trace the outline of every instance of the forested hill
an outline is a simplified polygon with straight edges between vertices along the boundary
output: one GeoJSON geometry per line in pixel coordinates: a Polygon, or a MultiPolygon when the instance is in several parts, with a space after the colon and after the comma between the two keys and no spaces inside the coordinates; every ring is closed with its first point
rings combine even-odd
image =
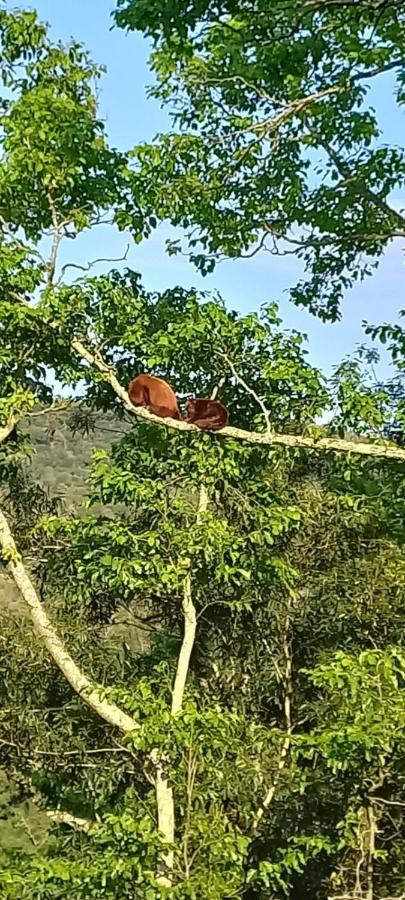
{"type": "MultiPolygon", "coordinates": [[[[86,493],[86,481],[91,463],[91,453],[93,448],[108,448],[132,426],[116,418],[112,414],[92,416],[87,423],[91,426],[87,432],[71,430],[73,418],[79,414],[79,409],[71,408],[59,413],[45,413],[25,420],[23,431],[28,434],[32,445],[32,454],[27,460],[27,469],[34,481],[42,485],[52,496],[60,498],[65,510],[69,512],[78,511],[86,493]]],[[[0,571],[0,606],[6,602],[8,606],[17,604],[17,592],[10,580],[5,578],[0,571]]]]}
{"type": "Polygon", "coordinates": [[[80,411],[73,408],[56,414],[52,413],[30,418],[26,429],[32,443],[33,452],[29,465],[33,478],[43,484],[52,494],[60,497],[65,508],[71,511],[76,510],[82,501],[85,493],[87,476],[91,460],[92,448],[109,448],[113,442],[118,440],[131,426],[124,422],[115,418],[112,414],[92,416],[89,420],[90,429],[86,432],[72,431],[72,418],[80,411]]]}

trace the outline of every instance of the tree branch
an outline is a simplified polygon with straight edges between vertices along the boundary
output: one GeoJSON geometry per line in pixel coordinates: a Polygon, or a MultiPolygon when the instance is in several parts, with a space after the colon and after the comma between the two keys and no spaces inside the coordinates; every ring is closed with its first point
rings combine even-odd
{"type": "Polygon", "coordinates": [[[235,378],[241,385],[255,400],[261,409],[265,419],[266,425],[266,434],[271,436],[272,430],[269,412],[264,403],[258,395],[244,380],[237,372],[232,362],[226,354],[221,354],[226,362],[229,366],[235,378]]]}
{"type": "Polygon", "coordinates": [[[140,728],[139,724],[115,705],[106,700],[101,699],[102,686],[95,687],[90,681],[80,670],[68,652],[51,623],[43,607],[32,582],[27,573],[19,555],[7,521],[4,515],[0,509],[0,546],[7,570],[13,579],[30,611],[31,617],[36,633],[73,689],[104,721],[126,733],[140,728]]]}
{"type": "Polygon", "coordinates": [[[19,239],[2,215],[0,215],[0,226],[3,232],[10,240],[16,248],[29,255],[37,257],[44,266],[47,265],[46,261],[40,252],[35,248],[25,243],[19,239]]]}
{"type": "Polygon", "coordinates": [[[52,245],[50,258],[47,264],[48,274],[48,285],[52,285],[55,274],[57,257],[59,248],[63,235],[63,223],[59,222],[55,205],[51,195],[48,191],[47,198],[51,214],[53,226],[52,245]]]}
{"type": "MultiPolygon", "coordinates": [[[[188,559],[188,572],[185,579],[183,595],[184,634],[178,662],[172,697],[172,715],[175,715],[181,711],[191,655],[195,640],[197,621],[197,616],[192,597],[191,560],[188,559]]],[[[201,483],[200,488],[196,519],[196,525],[199,526],[208,507],[208,496],[205,486],[201,483]]],[[[215,399],[227,378],[223,375],[211,393],[211,399],[215,399]]]]}
{"type": "MultiPolygon", "coordinates": [[[[335,437],[314,437],[276,433],[269,434],[258,432],[252,432],[230,426],[215,432],[219,437],[237,440],[256,445],[267,446],[283,446],[290,449],[303,449],[326,452],[340,452],[351,453],[375,458],[405,462],[405,449],[396,446],[387,442],[378,444],[361,441],[348,440],[335,437]]],[[[199,432],[198,427],[184,421],[158,417],[144,408],[133,406],[130,401],[127,392],[120,384],[114,373],[113,368],[109,367],[97,354],[89,351],[80,340],[74,339],[71,347],[92,366],[96,368],[110,384],[116,395],[122,402],[125,409],[132,415],[161,426],[165,426],[181,432],[199,432]]]]}
{"type": "MultiPolygon", "coordinates": [[[[139,724],[115,705],[100,697],[103,687],[95,688],[79,669],[61,641],[49,620],[20,558],[7,521],[0,509],[0,548],[6,563],[6,568],[13,579],[30,611],[36,633],[73,689],[104,721],[126,733],[139,729],[139,724]]],[[[160,863],[157,880],[162,886],[170,886],[172,882],[171,875],[173,870],[174,858],[173,846],[174,840],[174,804],[173,791],[168,779],[160,751],[154,749],[149,756],[153,767],[153,778],[156,794],[158,821],[158,827],[165,841],[169,846],[160,863]]],[[[74,825],[73,821],[68,822],[64,813],[64,823],[74,825]]]]}
{"type": "Polygon", "coordinates": [[[100,823],[75,816],[66,811],[46,809],[45,812],[46,816],[51,819],[53,823],[60,825],[61,824],[67,825],[72,828],[87,833],[93,832],[100,828],[100,823]]]}
{"type": "Polygon", "coordinates": [[[352,81],[357,81],[365,78],[374,77],[378,75],[392,70],[392,69],[400,67],[400,68],[404,67],[405,63],[405,58],[398,58],[380,67],[378,67],[361,72],[357,73],[352,77],[352,81]]]}
{"type": "MultiPolygon", "coordinates": [[[[183,593],[183,601],[182,605],[184,618],[184,632],[182,644],[179,656],[172,697],[172,715],[176,715],[181,711],[191,655],[195,639],[197,621],[196,610],[192,597],[191,560],[188,560],[188,564],[189,570],[185,578],[183,593]]],[[[208,495],[205,487],[202,483],[200,488],[196,522],[197,526],[201,524],[202,518],[208,507],[208,495]]]]}
{"type": "MultiPolygon", "coordinates": [[[[405,462],[405,449],[386,442],[380,444],[326,437],[313,437],[297,435],[290,435],[274,432],[270,435],[259,432],[252,432],[228,426],[215,433],[220,437],[233,439],[257,445],[268,446],[283,446],[290,449],[302,449],[313,450],[317,452],[340,452],[351,453],[375,458],[405,462]]],[[[81,340],[75,338],[71,343],[72,349],[91,366],[94,366],[111,386],[116,395],[121,401],[126,411],[132,415],[161,426],[165,426],[180,431],[199,432],[198,427],[184,421],[158,417],[145,408],[139,407],[135,408],[130,402],[127,392],[120,384],[114,372],[114,368],[106,364],[97,351],[92,352],[87,349],[81,340]]],[[[20,302],[26,305],[25,299],[18,295],[20,302]]],[[[6,438],[10,432],[6,430],[2,439],[6,438]]]]}
{"type": "Polygon", "coordinates": [[[369,804],[367,807],[366,812],[368,829],[367,830],[367,848],[366,871],[366,900],[373,900],[374,896],[374,862],[375,850],[376,828],[376,824],[374,807],[371,798],[369,804]]]}
{"type": "Polygon", "coordinates": [[[290,628],[291,624],[290,615],[290,603],[289,605],[285,625],[283,643],[284,665],[284,713],[285,735],[282,745],[277,768],[277,771],[272,784],[268,790],[266,795],[254,818],[252,829],[253,836],[257,835],[259,825],[265,813],[269,807],[272,801],[280,779],[280,776],[285,766],[290,749],[292,737],[292,716],[291,711],[292,691],[293,687],[292,682],[292,658],[290,628]]]}
{"type": "MultiPolygon", "coordinates": [[[[182,605],[184,620],[184,633],[178,660],[172,695],[171,715],[176,715],[181,711],[182,707],[186,682],[188,674],[191,655],[195,640],[197,621],[196,611],[192,596],[191,559],[188,561],[189,570],[186,574],[183,591],[183,601],[182,605]]],[[[173,845],[175,836],[174,803],[173,791],[164,773],[163,760],[156,749],[152,754],[152,758],[155,764],[157,774],[156,783],[156,789],[159,829],[163,835],[166,843],[173,845]]],[[[174,855],[173,850],[170,846],[163,861],[165,870],[159,876],[161,885],[170,886],[174,862],[174,855]]],[[[208,496],[204,485],[200,485],[200,491],[196,522],[199,526],[202,517],[208,506],[208,496]]]]}
{"type": "Polygon", "coordinates": [[[163,843],[168,844],[159,863],[156,880],[162,887],[170,887],[172,883],[174,860],[175,819],[174,812],[174,798],[173,789],[168,779],[167,770],[167,762],[161,750],[154,748],[150,755],[151,761],[154,769],[153,780],[155,788],[157,811],[158,829],[163,839],[163,843]]]}
{"type": "Polygon", "coordinates": [[[57,413],[64,411],[72,407],[73,401],[71,400],[56,400],[51,404],[47,407],[40,410],[29,412],[26,414],[28,418],[32,418],[39,417],[50,414],[57,413]]]}
{"type": "Polygon", "coordinates": [[[401,228],[400,234],[405,226],[405,217],[401,215],[398,211],[389,206],[387,202],[377,194],[374,193],[356,174],[351,172],[349,167],[341,160],[335,149],[316,132],[309,128],[308,131],[315,136],[319,143],[330,158],[340,175],[345,178],[353,177],[355,183],[361,192],[374,206],[382,211],[386,215],[393,217],[401,228]]]}
{"type": "Polygon", "coordinates": [[[16,424],[16,420],[14,418],[10,418],[4,427],[0,425],[0,444],[8,438],[11,434],[16,424]]]}
{"type": "Polygon", "coordinates": [[[58,285],[62,281],[65,273],[68,268],[74,268],[86,272],[96,265],[101,263],[110,262],[115,262],[126,261],[130,247],[130,244],[127,244],[126,249],[123,255],[119,257],[109,258],[105,257],[97,258],[89,262],[87,265],[83,265],[74,263],[68,263],[64,265],[61,269],[61,273],[58,281],[58,285]]]}

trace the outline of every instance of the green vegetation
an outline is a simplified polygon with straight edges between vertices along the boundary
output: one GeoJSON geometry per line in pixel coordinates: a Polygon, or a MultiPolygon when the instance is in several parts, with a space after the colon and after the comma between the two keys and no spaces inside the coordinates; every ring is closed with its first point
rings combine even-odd
{"type": "MultiPolygon", "coordinates": [[[[59,500],[65,510],[78,512],[84,501],[86,492],[86,481],[91,463],[92,449],[96,446],[101,449],[109,449],[113,441],[128,431],[130,425],[109,415],[93,417],[89,413],[86,419],[88,431],[73,431],[73,425],[78,413],[73,404],[69,411],[62,411],[55,415],[45,411],[40,415],[36,414],[23,425],[30,442],[30,455],[24,462],[23,470],[26,474],[27,488],[29,493],[31,481],[39,485],[54,498],[59,500]]],[[[11,605],[15,608],[21,609],[19,593],[11,579],[0,573],[0,605],[11,605]]]]}
{"type": "MultiPolygon", "coordinates": [[[[400,107],[404,101],[404,60],[405,26],[402,0],[303,0],[297,3],[278,0],[244,0],[172,0],[168,9],[167,0],[117,0],[117,23],[145,34],[153,41],[152,63],[157,83],[151,92],[173,111],[174,131],[159,137],[151,146],[141,145],[134,150],[136,195],[150,227],[165,218],[187,229],[186,247],[195,266],[209,272],[220,258],[253,254],[266,248],[272,255],[290,253],[305,262],[305,278],[292,288],[290,298],[326,319],[337,319],[342,295],[355,281],[372,272],[392,238],[405,236],[405,217],[394,191],[405,181],[405,156],[403,147],[386,144],[369,92],[382,73],[391,73],[394,100],[400,107]]],[[[180,251],[179,241],[169,243],[170,253],[180,251]]]]}
{"type": "MultiPolygon", "coordinates": [[[[223,178],[223,201],[196,190],[191,217],[182,170],[189,137],[181,135],[175,191],[167,176],[173,161],[171,136],[163,159],[159,145],[127,155],[109,148],[93,95],[98,70],[81,47],[55,45],[33,13],[0,11],[3,152],[0,162],[0,551],[2,573],[15,588],[18,603],[3,602],[0,648],[0,711],[1,817],[0,896],[6,900],[54,900],[105,897],[114,900],[388,900],[400,900],[405,891],[405,698],[404,335],[401,326],[386,324],[369,336],[386,341],[393,357],[392,379],[380,385],[373,376],[377,348],[361,349],[337,369],[329,383],[309,361],[304,336],[284,330],[275,305],[241,316],[221,299],[178,288],[150,294],[133,270],[88,273],[71,283],[57,256],[61,243],[100,223],[106,210],[139,241],[163,217],[202,228],[203,250],[238,255],[256,230],[247,219],[244,233],[226,223],[229,181],[223,178]],[[168,379],[180,398],[217,395],[229,410],[233,429],[213,434],[131,408],[125,389],[131,375],[144,371],[168,379]]],[[[290,106],[305,87],[320,90],[322,73],[339,86],[333,108],[307,106],[325,135],[330,127],[356,159],[356,172],[335,189],[312,187],[309,223],[301,218],[306,187],[298,177],[304,162],[296,157],[294,216],[290,191],[270,193],[271,175],[257,199],[290,226],[309,224],[315,257],[307,260],[309,298],[321,273],[332,276],[310,307],[336,317],[340,298],[335,279],[347,268],[349,282],[358,271],[345,243],[345,230],[360,212],[369,229],[385,228],[377,247],[364,236],[375,260],[399,223],[385,207],[388,189],[402,181],[398,155],[387,150],[376,190],[384,209],[362,193],[359,167],[378,164],[373,148],[366,151],[365,119],[356,116],[358,69],[397,66],[402,24],[396,3],[358,3],[305,1],[302,21],[287,3],[245,5],[220,12],[212,3],[162,5],[120,2],[120,23],[142,28],[157,41],[158,90],[173,96],[170,74],[188,84],[183,125],[194,115],[207,139],[219,122],[204,74],[212,51],[219,65],[252,65],[265,25],[297,35],[290,52],[263,57],[257,73],[290,106]],[[339,265],[316,253],[332,236],[339,265]],[[302,60],[309,51],[305,37],[313,39],[313,75],[302,60]],[[355,83],[340,89],[352,59],[355,83]],[[189,75],[199,63],[200,89],[189,75]]],[[[246,172],[242,165],[232,201],[247,213],[246,172]]],[[[293,144],[290,126],[273,149],[274,165],[293,144]]],[[[233,126],[239,128],[241,97],[226,93],[233,126]]],[[[197,134],[198,159],[205,162],[204,139],[197,134]]],[[[227,172],[235,163],[224,149],[221,159],[227,172]]],[[[364,245],[350,233],[356,254],[364,245]]]]}

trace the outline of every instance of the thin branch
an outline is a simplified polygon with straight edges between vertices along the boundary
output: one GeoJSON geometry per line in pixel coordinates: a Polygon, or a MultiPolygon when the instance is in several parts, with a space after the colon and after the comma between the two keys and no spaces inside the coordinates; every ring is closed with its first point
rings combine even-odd
{"type": "MultiPolygon", "coordinates": [[[[275,228],[271,222],[264,221],[257,227],[263,227],[266,233],[271,235],[275,239],[289,243],[298,248],[298,251],[313,247],[327,247],[341,244],[342,240],[341,236],[337,235],[332,236],[326,235],[319,237],[315,235],[303,239],[295,238],[275,228]]],[[[345,236],[345,240],[354,240],[366,243],[378,241],[386,241],[398,237],[405,237],[405,227],[403,228],[397,228],[384,232],[368,233],[354,232],[350,232],[345,236]]],[[[262,239],[260,245],[256,248],[255,252],[264,249],[272,253],[277,252],[268,249],[262,239]]],[[[279,255],[295,255],[297,251],[277,251],[279,255]]],[[[343,181],[338,184],[343,185],[343,181]]],[[[264,239],[267,235],[263,235],[264,239]]]]}
{"type": "Polygon", "coordinates": [[[405,807],[405,802],[389,800],[376,796],[373,795],[373,802],[379,803],[390,806],[405,807]]]}
{"type": "Polygon", "coordinates": [[[35,256],[40,260],[42,264],[46,265],[46,261],[40,252],[35,248],[25,243],[18,238],[7,222],[1,214],[0,216],[0,225],[2,230],[10,239],[17,249],[22,251],[28,255],[35,256]]]}
{"type": "Polygon", "coordinates": [[[400,58],[391,61],[391,62],[384,65],[383,66],[357,73],[352,76],[352,81],[357,81],[365,78],[374,77],[380,74],[390,71],[395,68],[403,68],[405,65],[405,58],[400,58]]]}
{"type": "Polygon", "coordinates": [[[257,834],[259,825],[265,813],[268,809],[272,801],[279,782],[282,771],[285,767],[290,750],[292,737],[292,711],[291,709],[293,685],[292,680],[292,655],[290,629],[291,628],[290,611],[291,604],[289,604],[284,630],[283,644],[284,666],[284,713],[285,735],[281,749],[276,773],[272,784],[269,788],[265,797],[254,818],[252,829],[253,837],[257,834]]]}
{"type": "Polygon", "coordinates": [[[375,814],[373,804],[370,800],[366,810],[367,822],[368,826],[367,833],[367,848],[366,871],[366,900],[373,900],[374,896],[374,859],[375,853],[376,825],[375,814]]]}
{"type": "Polygon", "coordinates": [[[65,401],[54,401],[51,405],[40,410],[26,413],[27,418],[34,418],[67,410],[72,407],[73,401],[71,400],[67,400],[65,401]]]}
{"type": "Polygon", "coordinates": [[[54,279],[56,267],[57,256],[59,248],[63,235],[63,227],[65,223],[59,223],[56,208],[50,193],[48,191],[47,198],[51,213],[53,228],[52,245],[50,258],[47,264],[48,274],[48,285],[52,285],[54,279]]]}
{"type": "Polygon", "coordinates": [[[250,251],[246,253],[241,253],[239,258],[246,259],[252,258],[255,256],[261,251],[264,250],[270,252],[268,247],[266,246],[266,242],[268,235],[267,229],[266,229],[256,246],[250,251]]]}
{"type": "Polygon", "coordinates": [[[58,284],[62,281],[65,273],[67,269],[74,268],[86,272],[96,265],[102,263],[111,263],[118,262],[126,260],[130,249],[130,244],[127,244],[124,254],[122,256],[111,258],[103,257],[94,259],[87,264],[86,265],[82,265],[74,263],[67,263],[62,267],[60,276],[58,280],[58,284]]]}
{"type": "Polygon", "coordinates": [[[340,158],[335,149],[316,132],[309,128],[308,131],[315,136],[321,146],[329,156],[340,175],[344,178],[353,177],[354,181],[365,198],[367,198],[375,207],[379,209],[386,215],[393,217],[400,227],[400,235],[402,232],[402,228],[405,227],[405,217],[400,213],[394,209],[381,197],[373,192],[361,179],[351,172],[349,167],[340,158]]]}
{"type": "Polygon", "coordinates": [[[347,84],[341,84],[326,88],[312,94],[295,100],[286,105],[282,111],[277,115],[260,123],[252,127],[252,130],[262,129],[268,132],[279,128],[282,123],[292,115],[302,111],[308,106],[321,100],[333,95],[345,92],[347,89],[347,84]]]}
{"type": "MultiPolygon", "coordinates": [[[[300,111],[309,105],[328,96],[345,92],[347,89],[347,84],[333,85],[309,95],[295,99],[286,104],[282,104],[280,100],[270,95],[263,89],[258,86],[248,82],[241,76],[236,75],[232,76],[225,76],[220,79],[204,79],[204,85],[220,86],[225,82],[229,81],[233,82],[238,81],[261,98],[275,105],[282,105],[283,107],[280,113],[254,125],[249,126],[249,131],[260,130],[272,131],[279,128],[282,123],[292,115],[300,111]]],[[[238,135],[242,132],[238,130],[234,135],[238,135]]]]}
{"type": "Polygon", "coordinates": [[[49,619],[43,607],[32,582],[20,558],[6,518],[0,509],[0,545],[7,570],[13,579],[30,611],[31,617],[36,633],[73,689],[103,720],[126,733],[140,728],[138,723],[114,704],[102,698],[101,694],[106,689],[101,686],[95,686],[80,670],[68,652],[49,619]]]}
{"type": "Polygon", "coordinates": [[[237,372],[233,363],[226,354],[221,353],[226,362],[229,366],[235,378],[241,385],[256,401],[263,413],[266,424],[266,434],[270,437],[272,430],[269,411],[268,410],[264,403],[258,395],[244,380],[237,372]]]}
{"type": "Polygon", "coordinates": [[[220,379],[218,383],[214,388],[211,394],[211,399],[215,399],[226,381],[226,375],[225,375],[220,378],[220,379]]]}

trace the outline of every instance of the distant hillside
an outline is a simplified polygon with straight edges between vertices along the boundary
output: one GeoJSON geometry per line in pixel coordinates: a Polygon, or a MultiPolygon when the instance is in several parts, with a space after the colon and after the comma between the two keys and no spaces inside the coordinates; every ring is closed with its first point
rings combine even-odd
{"type": "Polygon", "coordinates": [[[60,496],[66,508],[70,511],[76,510],[83,500],[86,480],[91,462],[91,452],[94,447],[107,449],[133,426],[118,419],[111,414],[92,416],[94,430],[87,434],[77,432],[73,434],[69,424],[77,411],[73,410],[30,418],[26,429],[32,441],[34,453],[29,464],[34,479],[40,481],[54,495],[60,496]]]}
{"type": "MultiPolygon", "coordinates": [[[[55,414],[46,414],[28,419],[24,424],[24,431],[28,433],[32,442],[34,453],[27,464],[33,479],[48,489],[51,495],[60,497],[66,510],[70,512],[78,511],[86,492],[86,481],[91,461],[91,452],[94,447],[107,449],[133,426],[110,415],[97,415],[91,419],[96,428],[87,434],[77,432],[73,434],[69,424],[77,411],[74,409],[55,414]]],[[[3,603],[17,612],[19,605],[18,593],[13,583],[0,570],[0,607],[3,603]]]]}

